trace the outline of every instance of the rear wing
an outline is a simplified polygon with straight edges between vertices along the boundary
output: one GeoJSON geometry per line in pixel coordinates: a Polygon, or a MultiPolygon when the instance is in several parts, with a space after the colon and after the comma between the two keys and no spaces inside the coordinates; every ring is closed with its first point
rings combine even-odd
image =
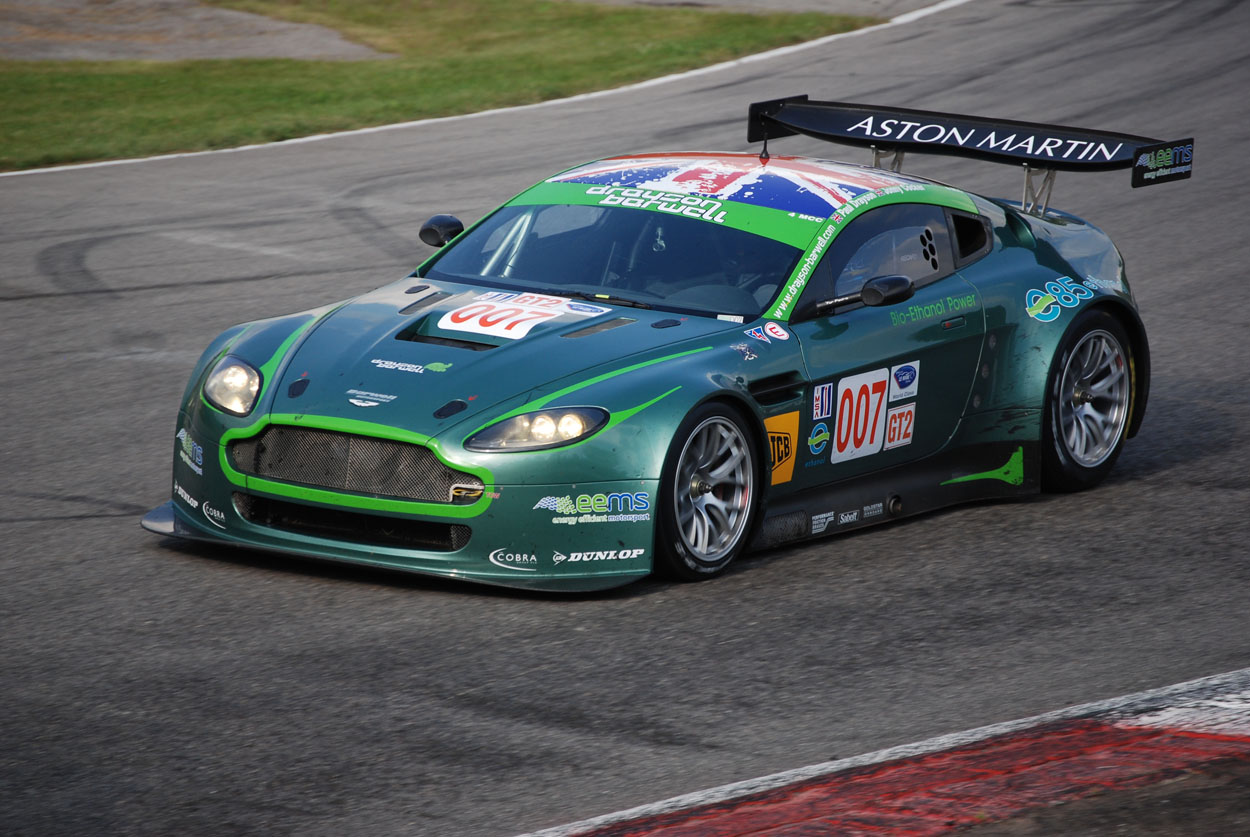
{"type": "Polygon", "coordinates": [[[884,156],[891,155],[890,169],[900,171],[904,153],[910,151],[957,156],[1025,166],[1025,186],[1022,206],[1028,211],[1044,215],[1057,171],[1103,171],[1132,168],[1131,186],[1138,187],[1191,177],[1193,138],[1165,141],[1142,136],[1038,123],[978,117],[911,109],[811,100],[805,95],[752,103],[749,110],[748,142],[764,141],[761,157],[766,160],[768,139],[803,134],[828,141],[871,148],[874,152],[873,165],[880,167],[884,156]]]}

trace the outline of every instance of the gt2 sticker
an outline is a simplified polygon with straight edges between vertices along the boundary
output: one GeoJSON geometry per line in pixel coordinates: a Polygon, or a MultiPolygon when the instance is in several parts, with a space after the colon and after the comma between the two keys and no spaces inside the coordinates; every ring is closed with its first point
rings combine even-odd
{"type": "Polygon", "coordinates": [[[889,409],[887,414],[886,431],[884,449],[891,449],[911,444],[915,417],[915,402],[898,407],[889,409]]]}
{"type": "Polygon", "coordinates": [[[793,473],[795,453],[798,437],[799,413],[795,411],[765,419],[770,453],[771,485],[779,485],[790,481],[793,473]]]}
{"type": "Polygon", "coordinates": [[[917,395],[919,382],[919,361],[915,360],[898,366],[892,367],[890,371],[890,388],[889,401],[893,402],[907,398],[913,398],[917,395]]]}
{"type": "Polygon", "coordinates": [[[835,405],[835,426],[830,463],[836,463],[874,454],[881,450],[885,436],[887,416],[885,404],[889,383],[889,369],[883,368],[840,379],[838,389],[835,405]]]}
{"type": "Polygon", "coordinates": [[[1064,309],[1074,308],[1083,300],[1094,296],[1093,291],[1069,277],[1064,276],[1044,284],[1044,290],[1030,289],[1025,294],[1026,313],[1031,317],[1041,322],[1048,323],[1058,318],[1064,309]]]}

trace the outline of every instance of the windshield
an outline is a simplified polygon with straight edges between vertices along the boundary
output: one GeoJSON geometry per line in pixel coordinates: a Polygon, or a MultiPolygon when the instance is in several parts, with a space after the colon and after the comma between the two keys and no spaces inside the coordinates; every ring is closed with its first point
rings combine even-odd
{"type": "Polygon", "coordinates": [[[544,205],[503,207],[442,254],[422,275],[429,278],[473,282],[480,281],[510,289],[562,293],[566,295],[599,294],[656,307],[708,315],[731,314],[753,319],[762,312],[793,269],[802,252],[790,245],[715,223],[665,213],[611,206],[544,205]]]}

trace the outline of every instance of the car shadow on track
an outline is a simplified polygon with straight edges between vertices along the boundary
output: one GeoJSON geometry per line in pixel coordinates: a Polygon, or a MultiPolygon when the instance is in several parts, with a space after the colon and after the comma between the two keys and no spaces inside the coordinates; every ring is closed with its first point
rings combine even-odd
{"type": "Polygon", "coordinates": [[[334,582],[343,582],[427,592],[482,596],[489,598],[574,602],[620,600],[650,595],[682,584],[653,576],[610,590],[591,592],[552,592],[525,590],[426,575],[379,567],[342,563],[311,556],[290,556],[226,544],[219,545],[173,538],[162,538],[159,543],[161,548],[189,558],[218,562],[268,572],[292,574],[334,582]]]}

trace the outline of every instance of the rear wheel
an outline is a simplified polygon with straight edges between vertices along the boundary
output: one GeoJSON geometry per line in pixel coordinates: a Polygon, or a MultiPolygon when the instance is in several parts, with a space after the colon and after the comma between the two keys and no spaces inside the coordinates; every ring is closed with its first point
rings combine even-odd
{"type": "Polygon", "coordinates": [[[1103,310],[1090,310],[1081,314],[1065,336],[1049,375],[1044,422],[1042,461],[1043,488],[1054,491],[1076,491],[1092,487],[1102,481],[1110,471],[1119,455],[1125,440],[1136,381],[1131,344],[1123,327],[1115,317],[1103,310]]]}
{"type": "Polygon", "coordinates": [[[758,504],[758,457],[754,440],[739,414],[720,404],[707,404],[692,412],[681,424],[671,444],[662,479],[657,544],[657,568],[672,577],[684,580],[700,580],[720,574],[746,548],[752,520],[758,504]]]}

